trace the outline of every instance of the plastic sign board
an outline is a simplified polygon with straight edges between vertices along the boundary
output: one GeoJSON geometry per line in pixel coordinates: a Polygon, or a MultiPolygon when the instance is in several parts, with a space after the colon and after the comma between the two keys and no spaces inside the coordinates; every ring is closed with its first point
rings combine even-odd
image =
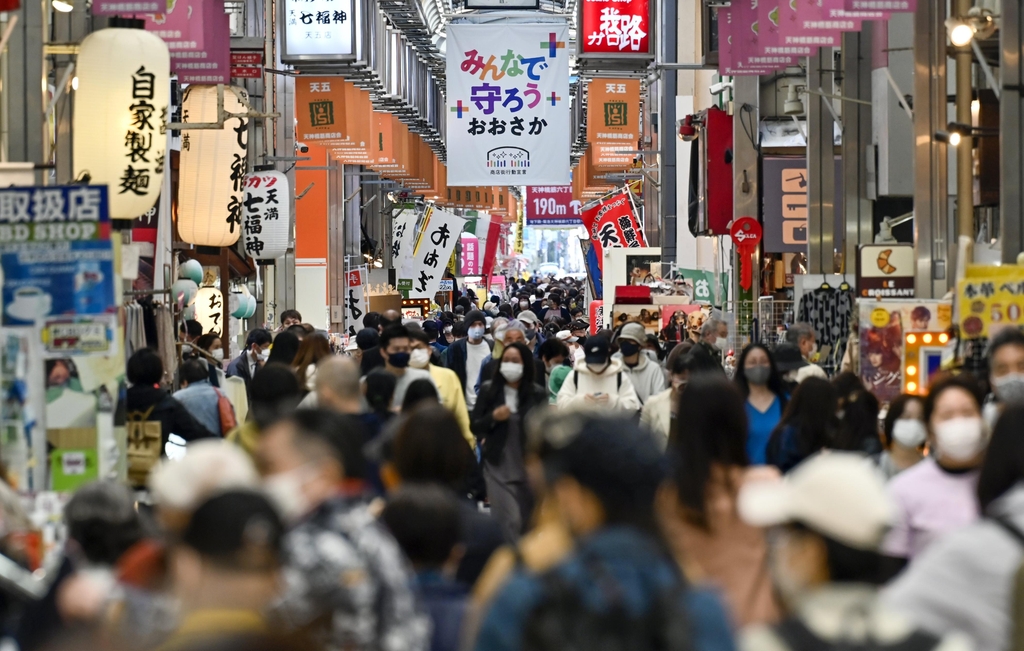
{"type": "Polygon", "coordinates": [[[913,298],[915,290],[915,278],[916,262],[913,244],[873,244],[859,246],[857,265],[857,292],[859,297],[905,298],[913,298]]]}
{"type": "Polygon", "coordinates": [[[282,14],[280,18],[282,42],[281,61],[290,63],[300,62],[350,60],[355,58],[355,35],[356,11],[355,0],[284,0],[280,3],[282,14]]]}
{"type": "Polygon", "coordinates": [[[578,41],[579,56],[598,58],[650,58],[654,56],[653,20],[652,16],[654,4],[653,0],[586,0],[578,3],[580,7],[578,41]]]}
{"type": "Polygon", "coordinates": [[[581,217],[582,201],[572,199],[572,186],[527,186],[524,211],[526,216],[526,225],[530,227],[574,227],[582,225],[581,217]]]}

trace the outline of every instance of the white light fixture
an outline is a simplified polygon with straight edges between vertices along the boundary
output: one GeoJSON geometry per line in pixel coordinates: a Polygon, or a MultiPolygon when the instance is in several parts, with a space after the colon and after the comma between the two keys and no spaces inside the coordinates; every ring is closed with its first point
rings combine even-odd
{"type": "Polygon", "coordinates": [[[168,47],[161,38],[143,29],[109,28],[93,32],[82,40],[76,63],[77,76],[71,81],[76,94],[73,118],[73,142],[74,178],[89,175],[91,184],[109,186],[110,216],[115,219],[134,219],[154,207],[162,186],[166,136],[162,128],[169,102],[170,86],[170,60],[168,47]]]}
{"type": "Polygon", "coordinates": [[[954,131],[949,133],[948,142],[949,145],[954,147],[958,146],[961,142],[961,135],[958,131],[954,131]]]}
{"type": "Polygon", "coordinates": [[[74,76],[72,80],[71,85],[73,90],[77,92],[79,85],[79,80],[78,76],[74,76]]]}
{"type": "MultiPolygon", "coordinates": [[[[228,118],[221,129],[202,129],[182,130],[178,198],[178,230],[183,241],[199,246],[221,247],[234,245],[242,234],[243,195],[246,167],[247,119],[242,118],[228,118]]],[[[212,123],[218,121],[218,94],[216,86],[190,85],[185,92],[183,112],[191,123],[212,123]]],[[[246,98],[244,89],[225,87],[223,94],[223,109],[232,114],[247,113],[248,107],[240,98],[246,98]]]]}
{"type": "Polygon", "coordinates": [[[223,295],[218,288],[206,286],[199,289],[197,295],[195,303],[195,320],[202,325],[204,333],[214,333],[221,334],[224,330],[223,326],[224,312],[223,295]]]}
{"type": "Polygon", "coordinates": [[[993,35],[997,26],[990,10],[972,6],[966,17],[950,17],[945,21],[951,44],[956,47],[967,47],[974,38],[984,39],[993,35]]]}
{"type": "Polygon", "coordinates": [[[73,3],[62,0],[52,0],[51,4],[53,8],[57,11],[64,13],[68,13],[72,12],[74,8],[73,3]]]}
{"type": "Polygon", "coordinates": [[[950,40],[953,45],[957,47],[962,47],[968,45],[974,37],[974,31],[971,26],[963,22],[959,22],[949,29],[950,40]]]}

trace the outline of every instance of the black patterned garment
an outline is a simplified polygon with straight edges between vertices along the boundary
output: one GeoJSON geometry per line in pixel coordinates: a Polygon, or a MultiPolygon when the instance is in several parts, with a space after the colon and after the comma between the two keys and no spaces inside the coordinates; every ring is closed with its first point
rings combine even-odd
{"type": "Polygon", "coordinates": [[[413,572],[395,540],[358,500],[339,498],[322,505],[309,517],[294,527],[286,537],[285,593],[274,608],[274,615],[287,627],[309,633],[326,649],[333,651],[425,651],[429,648],[431,629],[429,617],[421,608],[413,587],[413,572]]]}
{"type": "Polygon", "coordinates": [[[850,290],[843,290],[829,287],[817,289],[802,296],[799,305],[797,321],[809,323],[814,329],[819,349],[827,344],[833,351],[840,350],[844,347],[850,331],[850,322],[854,308],[854,293],[850,290]]]}

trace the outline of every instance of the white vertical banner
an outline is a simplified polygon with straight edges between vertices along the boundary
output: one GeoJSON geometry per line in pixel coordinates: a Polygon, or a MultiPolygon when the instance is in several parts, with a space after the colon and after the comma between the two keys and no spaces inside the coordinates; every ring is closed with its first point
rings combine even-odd
{"type": "Polygon", "coordinates": [[[447,27],[447,58],[446,69],[448,172],[448,186],[549,185],[570,185],[570,112],[568,27],[565,23],[531,24],[495,24],[452,24],[447,27]]]}
{"type": "Polygon", "coordinates": [[[432,299],[439,290],[440,282],[465,224],[465,219],[431,205],[426,211],[424,222],[419,232],[412,258],[411,273],[408,277],[412,280],[412,287],[409,298],[427,298],[432,299]]]}
{"type": "Polygon", "coordinates": [[[345,323],[349,336],[355,336],[361,328],[363,316],[368,312],[368,302],[364,287],[368,281],[368,269],[365,265],[346,271],[346,285],[344,298],[345,316],[345,323]]]}
{"type": "Polygon", "coordinates": [[[285,255],[291,243],[290,196],[287,176],[278,171],[259,171],[246,175],[242,223],[246,254],[257,260],[274,260],[285,255]]]}
{"type": "Polygon", "coordinates": [[[391,263],[396,272],[396,278],[409,278],[411,271],[412,251],[415,243],[416,227],[419,215],[415,209],[402,209],[394,219],[392,227],[391,263]]]}

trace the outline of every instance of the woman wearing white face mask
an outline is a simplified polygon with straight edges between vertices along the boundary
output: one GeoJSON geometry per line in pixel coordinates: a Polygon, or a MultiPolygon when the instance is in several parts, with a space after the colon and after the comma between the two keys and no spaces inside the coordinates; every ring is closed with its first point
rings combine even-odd
{"type": "Polygon", "coordinates": [[[892,557],[912,559],[943,534],[970,523],[979,517],[976,493],[979,471],[988,442],[989,432],[981,417],[982,394],[980,388],[969,375],[945,377],[933,383],[923,409],[928,435],[927,442],[932,453],[929,457],[898,475],[890,482],[888,490],[897,506],[897,518],[883,545],[884,552],[892,557]]]}
{"type": "Polygon", "coordinates": [[[883,422],[883,430],[886,450],[879,456],[878,468],[888,480],[924,459],[924,445],[927,439],[927,429],[923,419],[924,409],[924,402],[918,395],[902,394],[890,403],[883,422]]]}
{"type": "Polygon", "coordinates": [[[508,542],[515,542],[522,533],[529,520],[532,504],[524,463],[525,423],[528,413],[536,407],[547,403],[546,391],[534,382],[535,369],[532,354],[524,344],[516,342],[505,346],[498,371],[491,380],[482,385],[471,418],[472,430],[480,443],[483,460],[483,471],[492,513],[508,542]]]}

